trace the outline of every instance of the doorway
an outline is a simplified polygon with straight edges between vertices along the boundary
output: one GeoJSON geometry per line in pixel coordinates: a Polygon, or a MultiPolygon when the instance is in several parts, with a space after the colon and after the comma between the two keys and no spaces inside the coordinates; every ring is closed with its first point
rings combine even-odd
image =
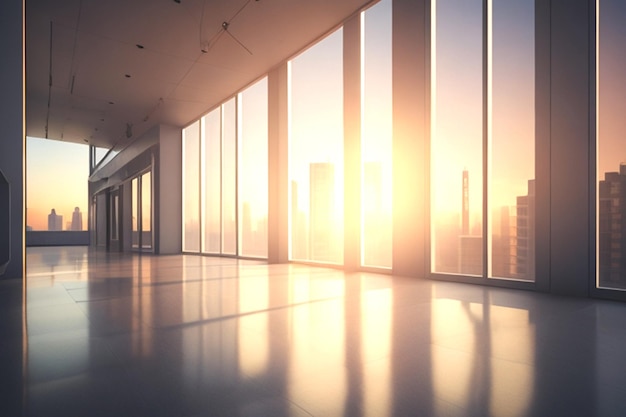
{"type": "Polygon", "coordinates": [[[131,248],[137,251],[152,252],[153,248],[152,219],[152,186],[151,171],[148,171],[132,179],[131,184],[132,195],[131,204],[132,219],[131,242],[131,248]]]}

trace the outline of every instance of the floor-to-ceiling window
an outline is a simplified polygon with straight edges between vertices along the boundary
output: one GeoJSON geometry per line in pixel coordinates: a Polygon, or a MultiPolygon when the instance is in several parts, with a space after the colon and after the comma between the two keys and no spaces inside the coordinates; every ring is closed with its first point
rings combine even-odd
{"type": "Polygon", "coordinates": [[[534,55],[535,29],[534,25],[535,15],[534,0],[515,0],[506,2],[490,1],[489,30],[488,94],[489,118],[488,159],[488,180],[489,252],[489,277],[506,278],[532,281],[535,277],[535,97],[535,62],[534,55]]]}
{"type": "Polygon", "coordinates": [[[183,182],[183,251],[188,252],[198,252],[200,249],[200,218],[199,214],[200,202],[200,180],[199,175],[200,171],[199,146],[200,141],[199,120],[192,124],[183,130],[182,142],[182,164],[183,170],[182,174],[183,182]]]}
{"type": "Polygon", "coordinates": [[[431,240],[431,271],[436,272],[481,276],[483,272],[483,100],[483,0],[432,1],[431,34],[431,240]]]}
{"type": "Polygon", "coordinates": [[[293,59],[289,61],[289,142],[290,230],[290,259],[297,260],[339,264],[343,263],[343,96],[343,32],[340,28],[293,59]]]}
{"type": "Polygon", "coordinates": [[[267,152],[268,130],[267,78],[263,78],[217,107],[183,130],[183,252],[256,257],[267,258],[267,205],[268,173],[267,152]]]}
{"type": "Polygon", "coordinates": [[[152,176],[150,171],[149,171],[140,176],[141,192],[141,248],[144,250],[152,249],[152,229],[152,176]]]}
{"type": "Polygon", "coordinates": [[[139,218],[138,214],[139,210],[139,178],[133,178],[131,181],[131,246],[134,250],[139,248],[139,218]]]}
{"type": "Polygon", "coordinates": [[[626,290],[626,134],[626,120],[624,116],[626,93],[626,50],[623,43],[626,38],[626,3],[620,0],[597,0],[596,64],[597,124],[597,144],[596,173],[597,177],[596,234],[596,286],[603,289],[626,290]]]}
{"type": "Polygon", "coordinates": [[[533,281],[535,276],[535,105],[534,101],[535,81],[535,21],[534,0],[517,0],[505,2],[474,0],[432,1],[431,17],[431,272],[470,276],[533,281]]]}
{"type": "Polygon", "coordinates": [[[222,104],[222,150],[221,157],[222,173],[221,171],[222,187],[221,197],[222,207],[221,211],[222,217],[222,225],[221,229],[222,245],[222,254],[233,255],[237,255],[237,143],[236,98],[234,97],[222,104]]]}
{"type": "Polygon", "coordinates": [[[201,213],[203,230],[202,237],[202,252],[206,253],[217,254],[221,253],[221,147],[221,105],[203,117],[201,121],[202,125],[202,171],[201,176],[203,184],[203,192],[201,213]]]}
{"type": "Polygon", "coordinates": [[[150,251],[152,248],[152,183],[151,170],[136,177],[131,180],[131,222],[132,226],[131,233],[131,248],[138,250],[150,251]]]}
{"type": "Polygon", "coordinates": [[[268,90],[267,77],[265,77],[238,94],[238,184],[239,254],[243,256],[258,257],[267,258],[268,244],[267,224],[268,210],[268,90]]]}
{"type": "Polygon", "coordinates": [[[367,266],[391,268],[392,264],[392,229],[391,206],[392,196],[391,192],[392,172],[391,158],[392,146],[392,0],[383,0],[361,13],[361,80],[362,84],[361,99],[361,137],[361,181],[362,185],[361,208],[361,265],[367,266]]]}

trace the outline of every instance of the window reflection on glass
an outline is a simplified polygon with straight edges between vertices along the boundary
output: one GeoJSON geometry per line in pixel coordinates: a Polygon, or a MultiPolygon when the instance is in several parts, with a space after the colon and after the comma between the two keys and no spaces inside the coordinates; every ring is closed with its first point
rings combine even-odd
{"type": "Polygon", "coordinates": [[[492,12],[490,22],[491,27],[489,43],[489,94],[490,124],[489,147],[490,151],[489,206],[491,240],[490,245],[491,270],[489,276],[533,281],[535,273],[535,184],[534,180],[535,124],[535,108],[534,95],[535,87],[534,31],[534,0],[489,1],[492,12]]]}
{"type": "Polygon", "coordinates": [[[200,137],[199,120],[183,130],[183,158],[182,162],[183,170],[183,251],[190,252],[199,252],[200,248],[200,231],[199,212],[200,206],[199,193],[200,189],[199,178],[200,170],[198,152],[199,154],[200,137]]]}
{"type": "Polygon", "coordinates": [[[206,253],[219,254],[221,251],[221,107],[218,107],[202,118],[202,139],[203,149],[202,156],[203,184],[204,192],[202,212],[203,214],[203,240],[202,251],[206,253]]]}
{"type": "Polygon", "coordinates": [[[289,173],[290,195],[290,259],[343,264],[343,33],[343,29],[339,29],[289,62],[289,173]]]}
{"type": "Polygon", "coordinates": [[[361,202],[362,218],[362,264],[366,266],[391,267],[392,252],[391,193],[392,81],[392,0],[383,0],[362,13],[362,61],[361,65],[362,77],[362,118],[361,141],[362,163],[361,167],[362,183],[362,198],[361,202]]]}
{"type": "Polygon", "coordinates": [[[597,286],[603,288],[626,290],[626,137],[626,121],[624,114],[626,95],[626,50],[623,45],[626,34],[626,4],[620,0],[597,0],[597,87],[597,179],[598,183],[597,210],[597,245],[596,250],[597,262],[597,286]]]}
{"type": "Polygon", "coordinates": [[[238,99],[238,132],[239,136],[238,173],[239,235],[240,255],[254,257],[267,257],[268,172],[268,101],[267,76],[239,94],[238,99]]]}
{"type": "Polygon", "coordinates": [[[483,0],[432,1],[431,70],[431,262],[432,272],[478,275],[483,275],[483,209],[483,7],[483,0]]]}

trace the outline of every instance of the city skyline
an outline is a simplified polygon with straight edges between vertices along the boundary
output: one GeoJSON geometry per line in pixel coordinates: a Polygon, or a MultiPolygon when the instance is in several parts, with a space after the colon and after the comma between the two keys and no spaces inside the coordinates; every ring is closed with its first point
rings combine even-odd
{"type": "MultiPolygon", "coordinates": [[[[26,144],[27,155],[26,162],[26,224],[35,231],[48,230],[48,217],[53,207],[57,214],[64,216],[65,220],[71,221],[74,210],[78,206],[84,213],[88,204],[89,145],[48,140],[39,138],[27,137],[26,144]]],[[[82,230],[87,230],[87,222],[83,221],[82,230]]],[[[67,229],[63,223],[62,230],[67,229]]]]}

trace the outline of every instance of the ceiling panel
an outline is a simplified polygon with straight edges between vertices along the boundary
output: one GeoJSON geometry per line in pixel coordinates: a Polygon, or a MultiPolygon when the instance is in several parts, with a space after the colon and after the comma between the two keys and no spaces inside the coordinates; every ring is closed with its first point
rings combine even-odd
{"type": "Polygon", "coordinates": [[[164,123],[182,127],[196,118],[333,28],[368,2],[364,0],[239,0],[106,0],[26,0],[26,89],[27,135],[50,138],[107,147],[122,147],[155,124],[164,123]],[[52,89],[49,84],[50,74],[53,80],[52,89]],[[228,21],[226,33],[222,25],[228,21]]]}

